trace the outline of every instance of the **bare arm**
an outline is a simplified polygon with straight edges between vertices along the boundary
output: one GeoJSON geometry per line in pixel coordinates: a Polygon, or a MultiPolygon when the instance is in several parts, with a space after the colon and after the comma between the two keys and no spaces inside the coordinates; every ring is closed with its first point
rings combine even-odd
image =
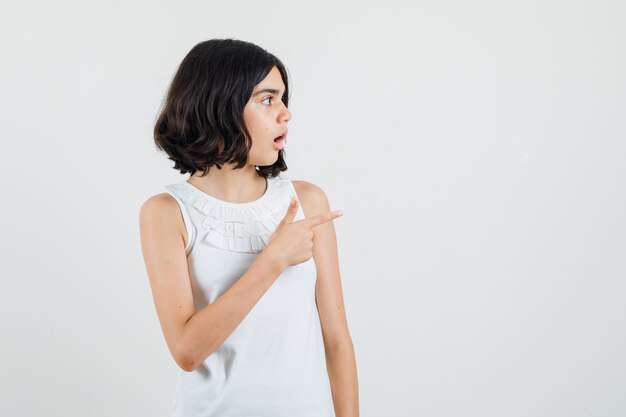
{"type": "Polygon", "coordinates": [[[281,269],[262,252],[255,260],[246,272],[222,295],[195,314],[186,322],[182,337],[188,371],[194,369],[226,340],[243,320],[257,303],[261,297],[270,287],[281,273],[281,269]]]}
{"type": "Polygon", "coordinates": [[[192,371],[228,338],[279,276],[286,266],[268,250],[262,251],[249,268],[235,284],[213,302],[195,313],[183,238],[186,234],[183,221],[178,204],[173,197],[166,193],[150,197],[142,206],[140,212],[140,231],[142,252],[150,283],[154,302],[167,345],[177,364],[185,371],[192,371]]]}
{"type": "MultiPolygon", "coordinates": [[[[356,359],[346,317],[339,266],[338,251],[335,229],[332,221],[314,228],[314,243],[313,256],[317,267],[316,300],[321,323],[328,369],[336,417],[359,417],[358,377],[356,359]]],[[[294,181],[294,185],[301,200],[303,209],[306,217],[312,217],[330,210],[330,204],[324,191],[319,187],[306,181],[294,181]]]]}

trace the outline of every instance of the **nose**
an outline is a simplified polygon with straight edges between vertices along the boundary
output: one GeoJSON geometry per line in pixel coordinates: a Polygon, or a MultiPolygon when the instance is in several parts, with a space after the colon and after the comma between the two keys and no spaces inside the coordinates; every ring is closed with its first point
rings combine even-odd
{"type": "Polygon", "coordinates": [[[286,106],[284,110],[281,114],[281,119],[287,122],[291,120],[292,116],[292,115],[288,108],[286,106]]]}

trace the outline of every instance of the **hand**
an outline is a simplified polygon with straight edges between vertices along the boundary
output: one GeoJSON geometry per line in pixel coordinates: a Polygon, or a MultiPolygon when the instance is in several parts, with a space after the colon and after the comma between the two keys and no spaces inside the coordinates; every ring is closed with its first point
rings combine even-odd
{"type": "Polygon", "coordinates": [[[272,253],[283,268],[301,263],[306,261],[312,257],[313,243],[313,228],[320,225],[333,220],[343,214],[341,211],[333,211],[321,214],[317,216],[300,220],[295,222],[293,220],[297,214],[299,202],[296,197],[292,197],[289,207],[284,217],[270,237],[268,244],[264,250],[272,253]]]}

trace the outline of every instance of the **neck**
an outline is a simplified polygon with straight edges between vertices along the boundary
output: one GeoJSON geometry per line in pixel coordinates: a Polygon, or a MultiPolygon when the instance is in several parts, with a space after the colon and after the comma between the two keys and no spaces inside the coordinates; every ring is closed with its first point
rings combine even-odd
{"type": "Polygon", "coordinates": [[[244,203],[256,200],[262,196],[266,190],[266,179],[260,176],[253,165],[247,165],[243,168],[239,169],[233,169],[235,164],[222,165],[222,169],[212,166],[206,176],[200,177],[201,171],[198,171],[189,178],[188,182],[210,195],[222,200],[234,203],[244,203]]]}

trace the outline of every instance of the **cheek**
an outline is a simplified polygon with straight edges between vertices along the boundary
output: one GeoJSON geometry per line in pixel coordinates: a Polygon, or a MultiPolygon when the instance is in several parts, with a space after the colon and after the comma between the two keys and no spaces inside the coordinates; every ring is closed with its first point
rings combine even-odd
{"type": "Polygon", "coordinates": [[[271,127],[267,124],[266,120],[258,119],[259,120],[254,120],[248,125],[248,129],[251,135],[253,140],[264,140],[267,136],[271,134],[271,127]]]}
{"type": "Polygon", "coordinates": [[[253,139],[258,136],[264,134],[265,130],[266,130],[262,118],[255,114],[249,116],[246,121],[246,125],[249,131],[253,138],[253,139]]]}

